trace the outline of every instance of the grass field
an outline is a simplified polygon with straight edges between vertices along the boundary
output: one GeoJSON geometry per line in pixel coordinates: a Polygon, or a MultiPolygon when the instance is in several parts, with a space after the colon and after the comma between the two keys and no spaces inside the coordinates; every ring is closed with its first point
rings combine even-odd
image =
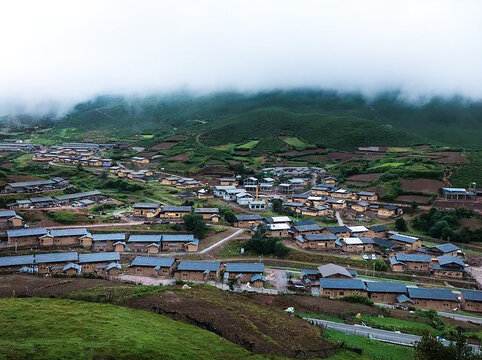
{"type": "Polygon", "coordinates": [[[261,140],[252,140],[236,147],[236,149],[249,150],[251,150],[257,146],[260,141],[261,140]]]}
{"type": "Polygon", "coordinates": [[[330,330],[326,330],[324,334],[327,338],[333,341],[343,342],[350,347],[364,349],[362,354],[366,359],[381,360],[405,360],[413,359],[414,354],[412,348],[396,345],[386,344],[378,341],[372,340],[362,336],[343,334],[343,333],[330,330]]]}
{"type": "Polygon", "coordinates": [[[2,325],[0,329],[0,359],[157,359],[263,359],[208,331],[149,312],[129,309],[112,305],[65,300],[43,299],[38,298],[22,299],[0,299],[0,315],[2,325]]]}
{"type": "Polygon", "coordinates": [[[307,143],[296,137],[285,137],[287,138],[283,138],[283,141],[292,146],[296,148],[301,150],[306,148],[310,146],[311,145],[307,143]]]}

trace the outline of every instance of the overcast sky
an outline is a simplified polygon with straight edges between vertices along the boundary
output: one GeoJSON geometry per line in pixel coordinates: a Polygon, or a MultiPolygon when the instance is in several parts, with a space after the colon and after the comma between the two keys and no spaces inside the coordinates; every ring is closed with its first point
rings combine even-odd
{"type": "Polygon", "coordinates": [[[400,88],[410,96],[459,94],[482,99],[482,1],[404,0],[330,0],[217,1],[105,0],[15,1],[0,2],[0,104],[23,104],[32,109],[49,101],[71,104],[99,94],[116,93],[149,93],[185,89],[205,92],[226,90],[252,91],[279,88],[309,87],[345,90],[359,90],[367,94],[388,89],[400,88]]]}

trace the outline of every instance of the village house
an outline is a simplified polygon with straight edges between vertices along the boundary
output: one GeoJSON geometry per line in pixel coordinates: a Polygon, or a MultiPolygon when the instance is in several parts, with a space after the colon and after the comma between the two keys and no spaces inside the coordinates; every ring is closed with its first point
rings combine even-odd
{"type": "Polygon", "coordinates": [[[23,219],[21,216],[17,215],[15,211],[11,210],[0,210],[0,227],[1,229],[12,228],[19,228],[23,226],[23,219]]]}
{"type": "Polygon", "coordinates": [[[89,200],[96,202],[100,201],[100,200],[104,199],[104,196],[100,191],[96,190],[92,190],[94,191],[90,191],[70,194],[55,196],[54,198],[58,204],[62,205],[71,204],[76,201],[89,200]]]}
{"type": "Polygon", "coordinates": [[[292,222],[292,220],[287,216],[276,216],[274,217],[269,217],[265,218],[265,222],[268,224],[281,224],[279,223],[291,224],[292,222]]]}
{"type": "Polygon", "coordinates": [[[78,246],[82,243],[86,241],[85,238],[90,238],[90,242],[92,239],[92,235],[88,232],[86,228],[72,228],[70,229],[55,229],[49,230],[47,234],[40,236],[40,245],[45,246],[78,246]]]}
{"type": "Polygon", "coordinates": [[[248,214],[241,214],[235,216],[235,220],[234,224],[236,227],[245,228],[249,228],[254,227],[259,225],[262,219],[261,215],[253,214],[254,215],[248,214]]]}
{"type": "Polygon", "coordinates": [[[234,186],[228,185],[224,186],[214,186],[213,191],[214,196],[217,197],[223,197],[227,190],[236,190],[238,189],[234,186]]]}
{"type": "Polygon", "coordinates": [[[22,208],[28,208],[32,207],[32,204],[30,200],[26,199],[18,199],[13,203],[9,204],[8,207],[9,209],[22,208]]]}
{"type": "Polygon", "coordinates": [[[318,271],[319,270],[309,269],[303,269],[302,268],[300,277],[305,283],[306,284],[311,284],[319,280],[320,275],[318,271]]]}
{"type": "Polygon", "coordinates": [[[307,199],[311,206],[321,206],[326,204],[327,200],[327,198],[326,197],[316,196],[309,196],[307,199]]]}
{"type": "Polygon", "coordinates": [[[239,183],[236,178],[220,178],[219,180],[218,178],[219,184],[219,185],[224,186],[231,186],[236,187],[240,184],[239,183]]]}
{"type": "Polygon", "coordinates": [[[53,178],[48,180],[42,180],[22,182],[11,183],[7,183],[1,192],[4,193],[21,193],[38,192],[64,188],[68,185],[68,181],[67,181],[62,178],[58,177],[53,178]]]}
{"type": "Polygon", "coordinates": [[[349,228],[345,226],[337,226],[333,227],[327,227],[323,228],[322,233],[325,234],[331,234],[335,235],[339,238],[345,237],[349,237],[351,236],[351,232],[349,228]]]}
{"type": "Polygon", "coordinates": [[[302,207],[299,209],[299,213],[303,216],[310,216],[314,217],[318,216],[318,210],[314,208],[306,207],[302,207]]]}
{"type": "Polygon", "coordinates": [[[311,190],[310,190],[312,195],[321,196],[326,196],[330,195],[330,194],[333,189],[334,188],[326,185],[318,185],[316,186],[311,188],[311,190]]]}
{"type": "Polygon", "coordinates": [[[447,199],[469,199],[473,200],[476,199],[476,195],[473,191],[468,191],[464,188],[443,187],[445,188],[442,188],[442,196],[446,198],[447,199]]]}
{"type": "Polygon", "coordinates": [[[368,229],[371,231],[369,235],[369,237],[376,238],[386,238],[388,235],[389,229],[384,225],[374,225],[376,226],[372,226],[368,229]]]}
{"type": "Polygon", "coordinates": [[[217,208],[196,208],[193,213],[202,215],[203,219],[207,221],[210,221],[216,223],[219,221],[219,209],[217,208]]]}
{"type": "Polygon", "coordinates": [[[422,247],[422,240],[416,237],[398,234],[393,234],[389,236],[389,240],[393,241],[397,244],[404,247],[408,250],[416,250],[422,247]]]}
{"type": "Polygon", "coordinates": [[[267,229],[266,234],[266,236],[271,237],[276,237],[285,238],[289,237],[289,232],[291,228],[289,224],[283,223],[268,223],[270,224],[266,224],[267,229]]]}
{"type": "Polygon", "coordinates": [[[366,212],[369,208],[369,203],[365,201],[360,201],[356,203],[351,205],[351,209],[357,212],[358,213],[362,213],[366,212]]]}
{"type": "Polygon", "coordinates": [[[329,199],[328,201],[327,199],[327,204],[331,206],[334,209],[343,209],[347,207],[347,204],[345,200],[343,199],[329,199]]]}
{"type": "Polygon", "coordinates": [[[8,256],[0,257],[0,273],[10,273],[17,272],[24,267],[33,268],[35,259],[34,260],[34,255],[22,255],[20,256],[8,256]]]}
{"type": "Polygon", "coordinates": [[[280,183],[278,186],[279,192],[283,194],[291,194],[293,193],[292,184],[288,183],[280,183]]]}
{"type": "Polygon", "coordinates": [[[294,224],[292,231],[293,233],[293,237],[295,238],[301,235],[302,236],[310,235],[321,234],[321,228],[318,224],[314,223],[309,223],[311,224],[294,224]]]}
{"type": "Polygon", "coordinates": [[[323,180],[325,184],[334,184],[338,181],[337,180],[335,177],[327,176],[329,177],[325,177],[323,180]]]}
{"type": "Polygon", "coordinates": [[[196,188],[202,186],[200,182],[198,180],[187,178],[186,178],[178,181],[176,187],[180,189],[187,189],[196,188]]]}
{"type": "Polygon", "coordinates": [[[152,218],[157,216],[160,214],[161,208],[161,204],[159,203],[136,203],[133,205],[134,211],[134,215],[136,216],[140,216],[148,218],[152,218]]]}
{"type": "Polygon", "coordinates": [[[428,252],[436,256],[441,256],[445,255],[452,256],[456,256],[461,252],[459,247],[456,245],[449,243],[444,243],[446,244],[441,244],[434,246],[428,248],[428,252]]]}
{"type": "Polygon", "coordinates": [[[177,184],[180,179],[179,177],[166,177],[161,180],[161,184],[164,185],[171,186],[175,186],[177,184]]]}
{"type": "Polygon", "coordinates": [[[42,227],[40,228],[31,228],[17,229],[7,230],[7,246],[35,246],[39,245],[39,237],[47,234],[47,230],[42,227]]]}
{"type": "Polygon", "coordinates": [[[397,303],[397,296],[407,293],[407,288],[405,284],[389,282],[382,282],[366,281],[366,288],[368,292],[369,297],[374,303],[378,303],[393,304],[397,303]]]}
{"type": "Polygon", "coordinates": [[[411,254],[397,254],[390,258],[390,264],[392,272],[429,272],[431,269],[431,258],[429,255],[411,254]]]}
{"type": "Polygon", "coordinates": [[[131,160],[132,162],[142,164],[147,164],[149,163],[149,159],[143,157],[139,157],[135,156],[136,157],[132,157],[131,160]]]}
{"type": "Polygon", "coordinates": [[[76,263],[78,260],[78,252],[68,252],[66,253],[60,253],[38,254],[35,255],[35,265],[37,266],[37,270],[38,274],[63,273],[63,267],[69,263],[76,263]]]}
{"type": "Polygon", "coordinates": [[[254,201],[254,196],[250,194],[245,191],[241,192],[239,192],[235,194],[235,198],[237,203],[242,206],[249,206],[250,203],[254,201]]]}
{"type": "Polygon", "coordinates": [[[84,246],[88,248],[91,247],[93,251],[110,251],[121,252],[125,251],[126,245],[126,233],[102,233],[100,234],[92,234],[92,243],[90,247],[86,242],[84,246]]]}
{"type": "Polygon", "coordinates": [[[286,202],[282,205],[284,209],[288,209],[296,213],[300,213],[302,211],[300,210],[303,206],[304,208],[304,204],[299,202],[286,202]]]}
{"type": "Polygon", "coordinates": [[[257,211],[261,211],[266,209],[266,202],[263,200],[253,200],[248,202],[248,207],[250,210],[257,211]]]}
{"type": "Polygon", "coordinates": [[[337,238],[334,234],[315,234],[313,235],[300,235],[295,237],[295,243],[299,246],[304,249],[315,250],[334,249],[336,246],[335,242],[337,238]]]}
{"type": "Polygon", "coordinates": [[[414,301],[413,306],[423,309],[431,309],[443,311],[444,310],[454,310],[458,308],[458,299],[451,290],[445,289],[423,288],[408,288],[409,298],[414,301]]]}
{"type": "Polygon", "coordinates": [[[381,206],[378,210],[377,215],[380,217],[385,217],[383,218],[399,216],[403,214],[403,210],[400,207],[392,205],[384,205],[386,206],[381,206]]]}
{"type": "Polygon", "coordinates": [[[134,260],[129,267],[130,273],[134,275],[151,276],[156,276],[169,277],[172,275],[175,268],[175,258],[155,257],[137,256],[134,260]]]}
{"type": "Polygon", "coordinates": [[[82,273],[94,273],[100,275],[108,275],[110,276],[119,274],[120,266],[119,262],[120,260],[120,254],[116,252],[100,252],[102,253],[79,254],[79,258],[78,262],[82,267],[82,273]]]}
{"type": "Polygon", "coordinates": [[[388,257],[392,257],[396,255],[397,253],[401,253],[405,251],[406,249],[397,244],[393,241],[387,239],[379,238],[375,237],[374,239],[373,237],[374,243],[374,249],[383,254],[387,255],[388,257]]]}
{"type": "Polygon", "coordinates": [[[214,197],[213,193],[210,190],[206,189],[201,189],[196,192],[198,200],[199,199],[210,199],[214,198],[214,197]]]}
{"type": "Polygon", "coordinates": [[[170,219],[174,219],[178,220],[183,218],[183,216],[191,213],[192,211],[192,206],[162,206],[161,209],[161,215],[160,213],[161,218],[170,219]]]}
{"type": "Polygon", "coordinates": [[[352,253],[356,253],[369,252],[374,251],[374,240],[370,238],[365,238],[350,237],[346,238],[339,239],[339,245],[344,252],[352,253]]]}
{"type": "Polygon", "coordinates": [[[220,271],[220,262],[187,261],[181,261],[178,266],[175,272],[175,278],[179,280],[188,281],[215,281],[219,279],[220,271]]]}
{"type": "Polygon", "coordinates": [[[257,274],[263,276],[264,270],[264,263],[226,263],[225,271],[224,276],[225,280],[235,281],[242,284],[251,283],[256,287],[263,287],[265,281],[264,277],[260,278],[257,274]]]}
{"type": "Polygon", "coordinates": [[[37,208],[43,208],[50,207],[54,206],[54,199],[51,197],[33,197],[29,199],[32,205],[33,206],[37,208]]]}
{"type": "Polygon", "coordinates": [[[378,200],[378,196],[375,192],[361,191],[357,193],[356,194],[360,200],[365,201],[376,201],[378,200]]]}
{"type": "Polygon", "coordinates": [[[335,298],[341,298],[354,295],[367,296],[368,294],[366,290],[365,285],[363,281],[358,279],[343,279],[323,278],[319,280],[320,284],[320,295],[324,297],[335,298]]]}
{"type": "Polygon", "coordinates": [[[163,234],[161,240],[161,250],[167,252],[179,252],[183,251],[190,252],[194,252],[198,251],[199,240],[193,237],[195,236],[191,234],[163,234]]]}
{"type": "Polygon", "coordinates": [[[159,253],[160,243],[163,235],[157,234],[150,234],[146,235],[138,234],[134,234],[129,236],[127,244],[129,251],[137,253],[142,252],[159,253]]]}
{"type": "Polygon", "coordinates": [[[368,229],[364,226],[351,226],[347,227],[349,228],[351,235],[351,236],[358,237],[369,237],[370,233],[369,229],[368,229]]]}
{"type": "Polygon", "coordinates": [[[470,290],[461,290],[461,299],[462,309],[466,311],[477,312],[482,312],[482,291],[470,290]]]}
{"type": "Polygon", "coordinates": [[[320,277],[323,278],[346,279],[350,279],[353,277],[347,269],[341,266],[334,264],[329,263],[331,264],[327,264],[318,266],[318,272],[320,277]]]}
{"type": "Polygon", "coordinates": [[[338,189],[331,193],[331,196],[336,199],[349,199],[353,196],[352,195],[351,191],[344,189],[338,189]]]}
{"type": "Polygon", "coordinates": [[[243,185],[246,186],[253,185],[257,185],[258,183],[258,179],[254,177],[248,177],[243,180],[243,185]]]}
{"type": "Polygon", "coordinates": [[[436,258],[436,261],[433,262],[432,269],[434,276],[438,278],[446,277],[455,278],[463,278],[465,273],[465,265],[462,259],[458,257],[449,255],[444,255],[436,258]]]}

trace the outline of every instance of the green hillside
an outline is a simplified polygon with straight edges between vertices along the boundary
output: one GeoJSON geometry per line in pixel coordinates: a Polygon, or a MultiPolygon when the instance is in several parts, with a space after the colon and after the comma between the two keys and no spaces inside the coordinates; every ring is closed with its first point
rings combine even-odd
{"type": "MultiPolygon", "coordinates": [[[[339,93],[331,91],[301,90],[263,92],[254,94],[224,93],[197,96],[187,93],[141,97],[103,96],[77,105],[73,110],[55,122],[55,128],[41,135],[51,141],[94,137],[96,131],[105,137],[122,138],[133,134],[146,133],[160,137],[180,131],[203,132],[203,137],[208,144],[219,145],[231,143],[240,144],[267,136],[300,137],[300,141],[345,149],[363,145],[409,145],[415,142],[424,142],[468,148],[480,148],[482,144],[482,102],[455,97],[446,99],[436,98],[420,103],[407,102],[398,92],[382,94],[374,98],[368,98],[356,93],[339,93]]],[[[36,125],[50,124],[44,116],[36,125]]],[[[265,148],[273,148],[278,146],[259,143],[265,148]]],[[[25,122],[30,124],[34,121],[29,117],[25,122]]],[[[13,124],[4,119],[2,124],[13,124]]],[[[17,116],[15,124],[22,120],[17,116]]]]}
{"type": "Polygon", "coordinates": [[[110,305],[67,300],[61,300],[34,298],[9,298],[0,300],[0,359],[160,359],[263,359],[210,332],[154,313],[110,305]]]}

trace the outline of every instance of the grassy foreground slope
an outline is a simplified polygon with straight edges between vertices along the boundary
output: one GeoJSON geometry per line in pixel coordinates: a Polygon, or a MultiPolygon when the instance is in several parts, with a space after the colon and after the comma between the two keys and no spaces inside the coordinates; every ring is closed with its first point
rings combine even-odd
{"type": "Polygon", "coordinates": [[[0,359],[215,359],[263,359],[210,332],[154,313],[126,308],[113,305],[64,300],[33,298],[9,298],[0,300],[0,359]]]}

